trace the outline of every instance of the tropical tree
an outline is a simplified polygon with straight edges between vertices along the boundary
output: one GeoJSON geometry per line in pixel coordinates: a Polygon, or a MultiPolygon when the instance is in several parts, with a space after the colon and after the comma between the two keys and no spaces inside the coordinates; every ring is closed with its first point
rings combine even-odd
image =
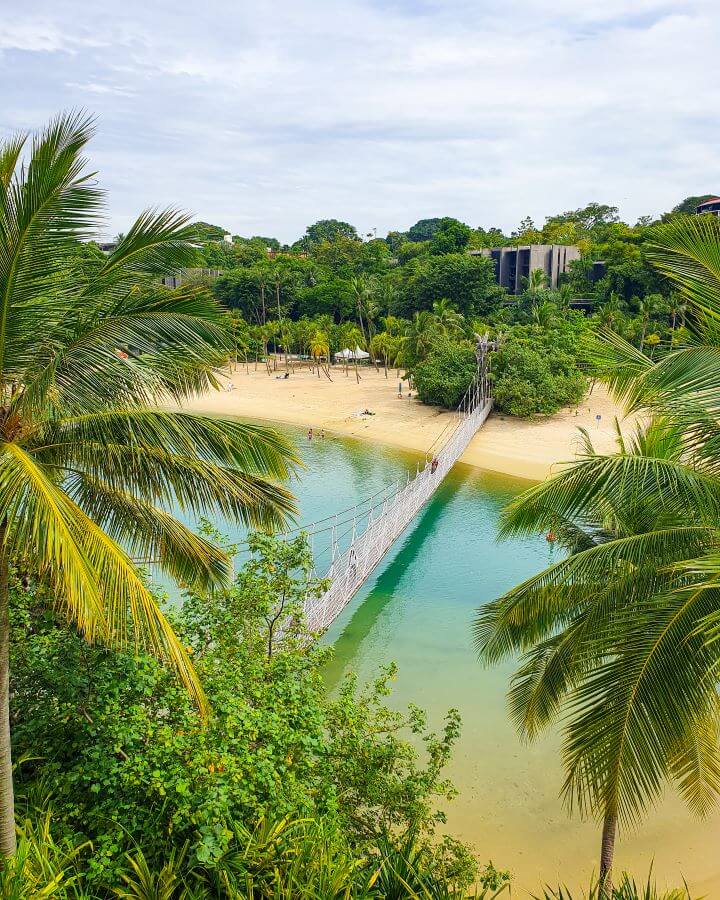
{"type": "Polygon", "coordinates": [[[351,294],[354,300],[363,341],[367,344],[367,334],[364,323],[363,315],[363,311],[371,295],[371,289],[368,280],[362,276],[357,276],[350,279],[350,286],[351,294]]]}
{"type": "MultiPolygon", "coordinates": [[[[359,384],[360,379],[357,354],[357,349],[364,349],[366,344],[364,335],[354,323],[347,323],[342,331],[345,346],[352,350],[356,380],[359,384]]],[[[345,371],[347,376],[348,369],[346,358],[345,363],[345,371]]]]}
{"type": "Polygon", "coordinates": [[[447,298],[443,298],[433,303],[432,312],[437,324],[439,331],[447,335],[457,335],[462,332],[464,323],[464,318],[447,298]]]}
{"type": "Polygon", "coordinates": [[[323,366],[323,360],[328,360],[328,366],[324,367],[327,377],[330,378],[329,369],[329,342],[327,333],[317,330],[310,336],[310,353],[315,364],[317,371],[318,379],[320,376],[320,371],[323,366]]]}
{"type": "Polygon", "coordinates": [[[542,268],[537,268],[530,271],[528,278],[525,281],[525,291],[530,300],[531,307],[534,307],[542,293],[544,292],[547,286],[547,276],[542,268]]]}
{"type": "Polygon", "coordinates": [[[274,480],[285,477],[295,456],[287,442],[266,428],[160,409],[216,385],[214,373],[232,354],[225,316],[206,290],[163,291],[158,279],[194,260],[186,216],[173,210],[143,212],[112,253],[82,278],[69,262],[81,240],[91,237],[101,215],[103,196],[82,154],[94,127],[83,115],[62,115],[31,139],[22,135],[7,140],[0,149],[0,677],[0,853],[10,855],[15,849],[9,707],[9,585],[15,575],[40,587],[53,611],[88,639],[114,647],[149,647],[174,668],[204,713],[208,707],[186,652],[148,589],[133,560],[151,560],[181,584],[206,590],[225,581],[231,568],[224,552],[195,534],[168,511],[173,502],[191,514],[212,509],[268,530],[280,526],[294,507],[290,495],[274,480]]]}
{"type": "Polygon", "coordinates": [[[530,736],[562,715],[567,719],[564,751],[566,799],[603,818],[600,873],[604,891],[609,895],[615,834],[619,820],[634,821],[657,799],[666,780],[674,780],[694,811],[704,813],[720,791],[717,674],[720,652],[720,395],[720,223],[708,216],[671,222],[655,230],[651,262],[678,287],[688,306],[688,345],[664,350],[655,362],[612,331],[604,331],[588,355],[599,373],[629,409],[655,418],[628,446],[622,440],[618,454],[596,455],[587,440],[581,459],[553,479],[521,495],[505,513],[505,533],[548,530],[548,537],[562,542],[572,554],[490,605],[479,616],[476,635],[482,655],[491,661],[518,650],[526,655],[510,690],[515,723],[530,736]]]}
{"type": "Polygon", "coordinates": [[[586,435],[584,451],[576,465],[556,478],[525,493],[504,512],[503,535],[545,531],[571,554],[481,610],[475,634],[481,654],[492,663],[509,654],[524,654],[509,693],[512,719],[524,737],[532,739],[557,719],[564,722],[563,759],[566,771],[564,795],[568,807],[603,819],[599,876],[609,884],[618,819],[633,824],[657,798],[666,780],[675,780],[694,812],[706,813],[720,788],[720,757],[717,746],[719,711],[714,681],[708,677],[718,653],[696,629],[717,601],[706,595],[691,601],[695,578],[678,567],[684,560],[709,550],[720,538],[718,479],[713,473],[685,470],[681,429],[662,420],[639,432],[629,444],[622,440],[617,454],[607,457],[596,454],[586,435]],[[684,478],[683,491],[671,491],[674,478],[684,478]],[[716,496],[699,504],[698,497],[710,492],[716,496]]]}
{"type": "Polygon", "coordinates": [[[385,331],[374,334],[369,346],[369,350],[375,362],[379,356],[383,361],[385,374],[386,379],[388,376],[388,364],[392,349],[395,339],[385,331]]]}
{"type": "Polygon", "coordinates": [[[434,315],[428,311],[421,311],[415,313],[411,321],[407,326],[404,339],[403,354],[406,365],[411,366],[426,356],[438,334],[438,326],[434,315]]]}
{"type": "Polygon", "coordinates": [[[622,313],[620,303],[620,299],[616,293],[612,292],[606,302],[599,308],[599,322],[602,328],[613,330],[622,313]]]}

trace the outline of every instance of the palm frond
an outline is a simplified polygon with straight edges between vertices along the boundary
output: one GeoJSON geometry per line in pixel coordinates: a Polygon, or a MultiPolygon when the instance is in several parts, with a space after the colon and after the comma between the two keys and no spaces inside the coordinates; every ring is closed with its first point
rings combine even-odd
{"type": "MultiPolygon", "coordinates": [[[[195,233],[189,224],[191,216],[178,209],[170,207],[164,209],[147,209],[140,215],[97,273],[89,280],[84,292],[84,296],[101,298],[104,303],[121,301],[131,289],[137,290],[138,285],[151,279],[173,274],[184,267],[192,265],[197,258],[197,249],[191,244],[195,233]]],[[[109,315],[113,314],[112,307],[107,310],[109,315]]]]}
{"type": "Polygon", "coordinates": [[[40,573],[54,585],[57,601],[66,614],[90,640],[99,639],[115,647],[144,646],[159,654],[173,666],[201,708],[205,710],[206,704],[202,690],[185,650],[125,551],[73,502],[65,491],[18,445],[4,444],[3,451],[2,479],[0,483],[0,507],[7,518],[6,544],[16,557],[39,567],[40,573]]]}
{"type": "Polygon", "coordinates": [[[69,246],[77,240],[91,236],[99,221],[102,193],[95,185],[93,173],[86,172],[86,162],[80,154],[93,132],[93,120],[81,114],[60,115],[32,139],[30,161],[20,172],[16,169],[2,189],[3,202],[0,208],[0,371],[6,377],[21,373],[26,359],[42,331],[40,322],[47,324],[48,312],[41,309],[37,299],[51,286],[53,274],[58,271],[69,246]]]}
{"type": "Polygon", "coordinates": [[[231,571],[231,567],[227,555],[214,544],[196,534],[172,515],[160,508],[144,501],[126,491],[110,488],[98,480],[75,473],[66,480],[65,487],[70,498],[112,539],[123,546],[139,565],[154,565],[172,577],[179,585],[201,591],[208,591],[227,584],[231,571]]]}
{"type": "Polygon", "coordinates": [[[720,318],[720,221],[714,216],[690,216],[679,218],[657,227],[653,236],[653,244],[647,255],[652,264],[675,284],[693,308],[714,319],[720,318]]]}

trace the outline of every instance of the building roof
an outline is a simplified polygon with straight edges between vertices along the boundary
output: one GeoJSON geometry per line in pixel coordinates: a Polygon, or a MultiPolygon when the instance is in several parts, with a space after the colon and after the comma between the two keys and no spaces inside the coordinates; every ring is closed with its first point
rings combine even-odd
{"type": "Polygon", "coordinates": [[[698,208],[702,208],[701,207],[706,205],[715,203],[720,202],[720,197],[711,197],[699,204],[698,203],[698,208]]]}

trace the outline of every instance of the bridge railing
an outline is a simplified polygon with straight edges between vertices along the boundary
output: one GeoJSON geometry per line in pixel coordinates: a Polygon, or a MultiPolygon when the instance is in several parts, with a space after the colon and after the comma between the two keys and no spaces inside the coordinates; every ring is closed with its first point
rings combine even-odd
{"type": "Polygon", "coordinates": [[[329,626],[380,562],[391,546],[434,492],[467,447],[471,439],[487,418],[492,408],[486,374],[483,366],[465,395],[456,413],[456,424],[445,441],[406,484],[376,508],[370,509],[360,533],[356,533],[356,523],[353,521],[351,542],[347,548],[340,550],[335,527],[330,528],[332,562],[324,577],[330,580],[330,586],[320,597],[309,599],[305,607],[306,622],[312,630],[320,630],[329,626]]]}

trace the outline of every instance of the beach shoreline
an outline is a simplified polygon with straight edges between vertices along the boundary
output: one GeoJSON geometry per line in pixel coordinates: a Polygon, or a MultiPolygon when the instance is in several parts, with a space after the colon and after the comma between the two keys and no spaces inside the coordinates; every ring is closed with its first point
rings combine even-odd
{"type": "MultiPolygon", "coordinates": [[[[355,438],[424,454],[452,427],[453,413],[420,403],[414,393],[408,398],[408,382],[402,382],[402,399],[398,395],[399,379],[397,375],[365,366],[360,369],[361,380],[357,383],[353,367],[346,374],[342,365],[331,368],[332,382],[324,375],[319,378],[307,368],[298,368],[286,378],[278,362],[278,370],[268,375],[266,368],[240,365],[235,372],[222,374],[222,389],[208,392],[182,404],[184,410],[216,415],[228,415],[310,429],[316,437],[320,432],[355,438]]],[[[586,428],[598,452],[608,452],[615,448],[615,417],[621,418],[623,412],[611,399],[602,385],[595,385],[593,392],[576,407],[567,408],[550,417],[525,420],[494,413],[474,438],[461,458],[461,462],[489,471],[537,482],[545,479],[574,459],[580,442],[579,427],[586,428]]],[[[630,423],[626,421],[622,425],[626,432],[630,423]]]]}

